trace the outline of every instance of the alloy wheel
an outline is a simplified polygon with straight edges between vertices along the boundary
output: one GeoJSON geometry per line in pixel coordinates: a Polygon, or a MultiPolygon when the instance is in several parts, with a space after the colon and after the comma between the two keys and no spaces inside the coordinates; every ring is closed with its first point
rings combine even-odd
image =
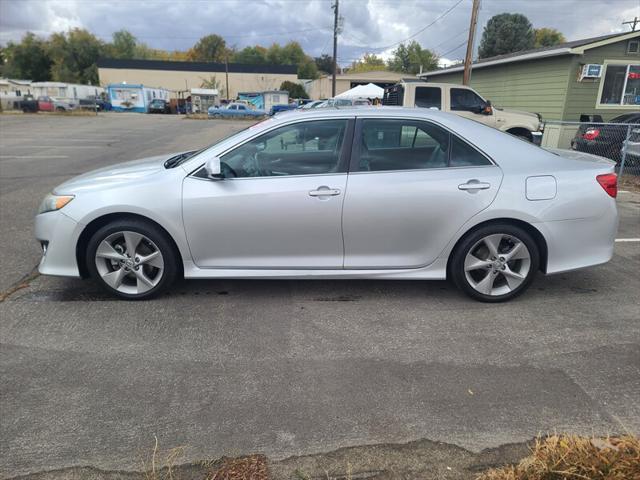
{"type": "Polygon", "coordinates": [[[119,292],[131,295],[142,294],[156,287],[163,277],[165,265],[161,251],[151,239],[137,232],[129,231],[121,231],[109,235],[99,243],[95,255],[95,264],[98,273],[105,284],[119,292]]]}
{"type": "Polygon", "coordinates": [[[514,291],[527,279],[531,268],[531,254],[523,241],[512,235],[498,233],[485,236],[475,243],[469,250],[464,261],[464,273],[467,281],[472,288],[483,295],[494,296],[504,295],[514,291]]]}

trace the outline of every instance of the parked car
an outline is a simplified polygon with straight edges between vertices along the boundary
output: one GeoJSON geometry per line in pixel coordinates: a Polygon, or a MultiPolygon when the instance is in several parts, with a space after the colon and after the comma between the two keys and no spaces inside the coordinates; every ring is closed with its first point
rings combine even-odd
{"type": "Polygon", "coordinates": [[[344,108],[355,107],[370,106],[371,102],[366,99],[353,99],[337,98],[333,98],[321,102],[314,108],[344,108]]]}
{"type": "Polygon", "coordinates": [[[314,109],[321,105],[325,101],[323,100],[315,100],[317,101],[312,101],[305,103],[302,105],[298,107],[298,109],[303,110],[307,110],[314,109]]]}
{"type": "Polygon", "coordinates": [[[31,95],[25,95],[21,101],[20,99],[19,105],[19,109],[24,113],[36,113],[38,110],[38,101],[31,95]]]}
{"type": "Polygon", "coordinates": [[[276,114],[281,112],[294,110],[298,108],[297,103],[292,102],[292,103],[287,104],[283,104],[273,105],[270,110],[269,114],[272,116],[276,114]]]}
{"type": "Polygon", "coordinates": [[[167,114],[171,113],[171,110],[169,102],[165,100],[156,98],[152,100],[149,104],[148,109],[148,113],[153,114],[151,113],[156,113],[167,114]]]}
{"type": "Polygon", "coordinates": [[[463,85],[417,81],[403,81],[385,89],[382,105],[419,107],[449,112],[471,119],[514,135],[537,144],[541,144],[543,123],[542,118],[539,114],[495,107],[470,87],[463,85]]]}
{"type": "Polygon", "coordinates": [[[79,108],[83,109],[101,111],[110,110],[110,106],[102,98],[98,97],[87,97],[79,100],[79,108]]]}
{"type": "Polygon", "coordinates": [[[92,278],[112,294],[129,299],[145,299],[170,289],[175,278],[287,278],[452,279],[463,292],[483,302],[505,301],[525,291],[539,271],[552,274],[604,263],[612,257],[618,220],[616,206],[617,182],[613,161],[569,150],[548,151],[457,115],[423,109],[363,108],[317,110],[272,117],[200,151],[159,156],[97,170],[66,181],[43,200],[35,221],[35,234],[44,251],[38,270],[44,274],[92,278]]]}
{"type": "Polygon", "coordinates": [[[56,97],[45,96],[41,96],[37,98],[38,106],[38,111],[45,111],[54,112],[52,111],[62,112],[75,110],[78,106],[78,104],[69,100],[54,98],[56,97]]]}
{"type": "Polygon", "coordinates": [[[626,151],[626,159],[625,161],[626,165],[636,167],[640,166],[640,127],[633,127],[630,133],[629,139],[624,142],[624,147],[626,151]]]}
{"type": "Polygon", "coordinates": [[[225,117],[252,118],[264,116],[268,114],[263,110],[249,108],[248,106],[242,103],[235,102],[224,106],[217,107],[213,106],[208,109],[208,116],[215,118],[225,117]]]}
{"type": "MultiPolygon", "coordinates": [[[[582,123],[570,144],[573,150],[595,154],[611,159],[619,163],[621,159],[621,154],[623,145],[627,137],[628,124],[640,125],[640,112],[634,112],[615,117],[608,123],[582,123]]],[[[633,125],[631,129],[637,129],[633,125]]]]}

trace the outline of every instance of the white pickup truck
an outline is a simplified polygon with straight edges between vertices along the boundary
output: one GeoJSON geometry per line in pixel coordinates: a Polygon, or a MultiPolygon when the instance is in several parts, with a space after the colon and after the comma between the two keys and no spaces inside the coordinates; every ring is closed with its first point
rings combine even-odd
{"type": "Polygon", "coordinates": [[[540,145],[543,125],[541,115],[522,111],[502,109],[493,106],[470,87],[456,84],[436,83],[408,80],[404,80],[399,83],[385,89],[382,105],[389,105],[430,108],[453,113],[472,119],[505,132],[518,136],[540,145]]]}

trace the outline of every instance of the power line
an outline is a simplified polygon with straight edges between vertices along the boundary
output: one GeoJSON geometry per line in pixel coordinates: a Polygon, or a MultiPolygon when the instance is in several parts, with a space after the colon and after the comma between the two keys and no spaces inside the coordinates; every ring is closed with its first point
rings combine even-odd
{"type": "Polygon", "coordinates": [[[386,46],[376,47],[371,47],[372,49],[379,50],[385,50],[393,47],[405,42],[410,39],[414,38],[424,31],[432,26],[441,19],[443,18],[457,7],[463,0],[459,0],[448,9],[437,17],[432,22],[416,32],[408,37],[400,41],[386,46]]]}
{"type": "Polygon", "coordinates": [[[464,42],[450,50],[441,54],[438,55],[441,57],[443,57],[450,53],[451,53],[466,45],[467,44],[467,40],[464,41],[464,42]]]}

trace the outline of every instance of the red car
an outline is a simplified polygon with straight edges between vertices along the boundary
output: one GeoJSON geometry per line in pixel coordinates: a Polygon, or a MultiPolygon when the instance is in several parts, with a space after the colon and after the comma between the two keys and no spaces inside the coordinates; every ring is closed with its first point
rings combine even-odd
{"type": "Polygon", "coordinates": [[[56,99],[48,96],[40,96],[37,101],[38,103],[38,111],[69,111],[75,109],[76,105],[70,102],[65,101],[56,99]]]}

